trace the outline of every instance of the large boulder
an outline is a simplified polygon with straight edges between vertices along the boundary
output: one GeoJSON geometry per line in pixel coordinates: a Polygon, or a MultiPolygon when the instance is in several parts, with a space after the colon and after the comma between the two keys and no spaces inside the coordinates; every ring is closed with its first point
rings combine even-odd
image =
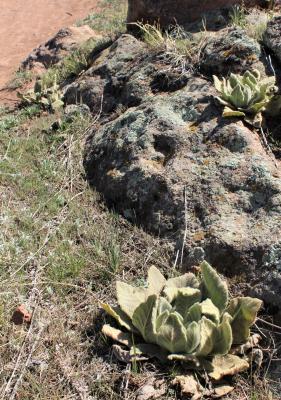
{"type": "MultiPolygon", "coordinates": [[[[210,79],[189,74],[179,74],[170,66],[159,62],[159,55],[149,53],[145,45],[129,35],[123,35],[116,42],[97,57],[91,68],[78,79],[76,88],[83,96],[83,87],[92,87],[92,96],[88,90],[86,98],[92,109],[100,112],[101,118],[91,129],[86,146],[84,164],[89,182],[102,194],[107,203],[130,220],[141,225],[148,231],[169,240],[179,248],[184,247],[184,265],[188,268],[205,258],[220,270],[230,276],[241,275],[250,283],[246,292],[256,294],[274,307],[279,307],[281,300],[281,230],[281,182],[280,163],[267,152],[258,133],[237,119],[223,119],[221,107],[214,102],[215,90],[210,79]]],[[[68,96],[75,91],[73,85],[67,88],[68,96]]]]}
{"type": "Polygon", "coordinates": [[[190,22],[203,18],[204,14],[208,14],[210,11],[222,8],[226,8],[238,4],[242,4],[246,6],[250,6],[261,5],[263,1],[261,0],[246,0],[242,1],[236,0],[216,0],[212,1],[208,0],[204,0],[200,1],[196,0],[128,0],[128,23],[134,23],[138,21],[142,21],[152,23],[158,22],[163,26],[167,26],[176,22],[180,24],[184,24],[190,22]]]}
{"type": "Polygon", "coordinates": [[[138,105],[146,98],[160,92],[171,92],[181,88],[187,83],[188,77],[193,69],[197,69],[209,76],[213,74],[226,75],[231,72],[242,72],[251,68],[259,69],[263,75],[266,71],[260,59],[262,54],[259,44],[247,36],[242,29],[226,28],[208,37],[200,52],[197,64],[185,65],[186,73],[181,73],[170,68],[171,60],[160,45],[155,57],[155,51],[149,51],[146,45],[131,35],[125,34],[121,36],[113,43],[109,41],[107,46],[93,58],[92,66],[76,80],[64,88],[66,104],[81,102],[87,104],[94,113],[100,112],[101,100],[103,113],[110,113],[121,107],[130,107],[138,105]]]}

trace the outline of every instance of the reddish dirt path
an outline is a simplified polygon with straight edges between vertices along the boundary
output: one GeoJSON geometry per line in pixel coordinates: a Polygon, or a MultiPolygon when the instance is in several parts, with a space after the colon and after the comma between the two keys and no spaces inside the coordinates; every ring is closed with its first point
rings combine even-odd
{"type": "MultiPolygon", "coordinates": [[[[40,44],[44,42],[61,28],[72,24],[79,19],[84,17],[94,10],[98,0],[1,0],[0,15],[0,90],[11,78],[13,73],[17,68],[22,60],[36,47],[40,44]]],[[[0,103],[2,103],[1,98],[0,94],[0,103]]]]}

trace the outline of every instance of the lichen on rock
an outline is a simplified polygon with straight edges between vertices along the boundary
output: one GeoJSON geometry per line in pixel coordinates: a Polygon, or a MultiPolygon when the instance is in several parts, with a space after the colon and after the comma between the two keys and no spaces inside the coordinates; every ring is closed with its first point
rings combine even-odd
{"type": "Polygon", "coordinates": [[[92,65],[76,82],[66,88],[65,99],[71,104],[79,95],[94,113],[103,110],[99,123],[92,127],[86,144],[84,164],[89,182],[102,194],[107,203],[130,220],[141,225],[146,230],[173,242],[176,247],[181,248],[184,237],[184,264],[187,269],[196,263],[195,249],[199,248],[201,254],[221,271],[231,276],[243,273],[248,277],[249,289],[256,290],[259,296],[275,304],[280,300],[280,273],[277,268],[274,277],[270,272],[273,264],[268,263],[266,254],[280,244],[281,177],[275,161],[264,146],[258,132],[233,117],[228,120],[221,117],[221,110],[214,100],[216,93],[207,69],[225,74],[230,70],[241,71],[258,65],[265,75],[265,69],[258,44],[251,39],[245,40],[245,34],[238,30],[227,30],[225,35],[219,31],[215,37],[210,37],[203,50],[202,71],[206,70],[206,77],[190,73],[183,75],[178,85],[178,71],[160,62],[157,52],[150,52],[146,45],[131,35],[123,35],[112,45],[97,56],[92,65]],[[239,43],[233,64],[224,62],[223,52],[227,50],[222,43],[235,43],[235,37],[239,43]],[[166,77],[170,85],[160,83],[166,77]]]}

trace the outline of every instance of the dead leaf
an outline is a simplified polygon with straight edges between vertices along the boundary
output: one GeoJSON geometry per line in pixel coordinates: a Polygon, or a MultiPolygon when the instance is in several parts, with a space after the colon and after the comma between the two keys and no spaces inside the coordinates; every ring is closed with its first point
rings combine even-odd
{"type": "Polygon", "coordinates": [[[245,370],[249,368],[249,365],[247,361],[235,355],[229,354],[228,355],[220,356],[215,356],[213,359],[211,364],[213,369],[210,373],[209,371],[209,376],[216,380],[220,380],[223,377],[227,375],[234,375],[245,370]]]}
{"type": "Polygon", "coordinates": [[[165,383],[164,385],[164,381],[156,381],[155,378],[152,378],[144,385],[137,390],[136,395],[136,400],[144,400],[157,399],[164,395],[165,394],[167,389],[165,383]]]}
{"type": "Polygon", "coordinates": [[[252,352],[251,353],[251,360],[260,368],[262,364],[263,360],[263,351],[261,349],[257,348],[255,350],[254,348],[252,352]]]}
{"type": "Polygon", "coordinates": [[[31,321],[32,316],[31,313],[28,312],[24,304],[21,304],[21,305],[17,307],[12,316],[11,321],[16,325],[20,325],[24,323],[30,323],[31,321]]]}
{"type": "Polygon", "coordinates": [[[234,390],[234,387],[227,385],[223,385],[219,386],[218,385],[215,389],[214,387],[214,394],[211,396],[214,398],[219,398],[228,394],[234,390]]]}
{"type": "Polygon", "coordinates": [[[128,347],[131,347],[132,345],[131,339],[131,335],[127,333],[125,333],[118,329],[114,328],[109,325],[105,324],[102,329],[102,333],[114,340],[128,347]]]}
{"type": "Polygon", "coordinates": [[[197,400],[202,398],[204,394],[204,389],[191,373],[186,375],[176,376],[174,380],[172,381],[172,385],[179,385],[181,389],[181,394],[183,395],[187,395],[192,396],[190,400],[197,400]]]}
{"type": "Polygon", "coordinates": [[[151,358],[157,358],[162,362],[166,362],[167,358],[168,352],[162,348],[156,345],[147,343],[139,343],[139,344],[132,346],[131,353],[132,355],[139,354],[137,355],[143,354],[151,358]]]}
{"type": "Polygon", "coordinates": [[[122,349],[121,346],[117,345],[113,345],[112,348],[114,356],[120,361],[126,363],[130,363],[132,358],[130,354],[130,351],[122,349]]]}
{"type": "Polygon", "coordinates": [[[261,340],[261,336],[258,334],[254,334],[249,338],[247,342],[241,345],[236,346],[231,349],[231,354],[239,354],[243,355],[247,353],[247,352],[255,347],[257,347],[259,343],[261,340]]]}
{"type": "Polygon", "coordinates": [[[130,351],[128,350],[124,350],[121,346],[117,345],[113,345],[112,348],[114,356],[120,361],[125,363],[129,363],[133,361],[144,361],[148,360],[148,358],[143,356],[136,355],[132,355],[130,351]]]}

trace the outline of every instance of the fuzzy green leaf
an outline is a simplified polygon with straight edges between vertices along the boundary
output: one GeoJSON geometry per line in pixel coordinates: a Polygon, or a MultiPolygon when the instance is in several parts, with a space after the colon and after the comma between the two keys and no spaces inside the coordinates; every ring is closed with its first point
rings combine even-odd
{"type": "Polygon", "coordinates": [[[147,279],[148,285],[148,290],[149,294],[160,294],[164,287],[166,283],[166,279],[165,278],[159,270],[154,266],[153,266],[149,268],[148,273],[148,281],[147,279]]]}
{"type": "Polygon", "coordinates": [[[209,319],[216,323],[216,324],[219,323],[220,319],[220,313],[219,309],[215,306],[211,300],[212,299],[207,299],[200,304],[201,308],[201,313],[207,317],[209,319]]]}
{"type": "Polygon", "coordinates": [[[179,353],[183,352],[186,348],[187,344],[186,335],[186,331],[179,315],[175,313],[171,313],[165,323],[159,329],[157,335],[157,344],[173,353],[179,353]]]}
{"type": "Polygon", "coordinates": [[[134,287],[120,281],[117,281],[116,286],[118,303],[121,309],[132,319],[135,309],[142,303],[146,301],[147,295],[147,290],[143,288],[138,287],[134,287]]]}
{"type": "Polygon", "coordinates": [[[226,308],[228,301],[228,290],[226,282],[222,280],[214,269],[205,261],[201,265],[202,279],[206,293],[208,298],[210,298],[215,306],[222,312],[226,308]]]}
{"type": "Polygon", "coordinates": [[[258,83],[259,78],[260,80],[260,74],[259,77],[255,76],[254,74],[249,71],[245,71],[244,75],[243,76],[243,83],[246,83],[250,81],[252,84],[252,85],[256,86],[258,83]]]}
{"type": "Polygon", "coordinates": [[[194,304],[201,301],[201,291],[198,289],[189,288],[185,288],[183,289],[179,289],[177,297],[175,299],[174,307],[176,311],[180,313],[184,319],[185,319],[190,307],[194,304]]]}
{"type": "Polygon", "coordinates": [[[227,309],[227,312],[231,315],[233,319],[231,324],[233,336],[233,343],[238,344],[245,343],[248,339],[250,335],[250,328],[254,322],[257,316],[257,314],[262,305],[262,301],[256,298],[246,297],[238,297],[231,300],[227,309]]]}
{"type": "Polygon", "coordinates": [[[186,313],[185,321],[185,325],[194,321],[197,322],[199,322],[202,316],[201,308],[201,304],[199,302],[197,303],[196,303],[190,307],[187,314],[186,313]]]}
{"type": "Polygon", "coordinates": [[[215,335],[216,329],[216,325],[210,320],[203,316],[200,322],[200,345],[197,351],[196,350],[196,355],[199,357],[205,357],[209,355],[213,350],[214,346],[215,335]]]}
{"type": "Polygon", "coordinates": [[[194,289],[199,288],[199,282],[195,275],[192,273],[187,273],[183,275],[178,277],[168,279],[166,283],[166,287],[183,288],[187,287],[196,288],[194,289]]]}
{"type": "Polygon", "coordinates": [[[132,321],[133,325],[138,329],[144,339],[149,343],[153,343],[155,339],[156,327],[156,318],[157,304],[156,306],[157,296],[155,295],[150,295],[145,302],[140,304],[135,310],[133,314],[132,321]]]}
{"type": "Polygon", "coordinates": [[[214,75],[213,74],[214,85],[217,91],[220,92],[222,91],[222,84],[218,77],[214,75]]]}
{"type": "Polygon", "coordinates": [[[130,331],[134,331],[135,330],[129,317],[122,311],[120,307],[111,307],[109,304],[103,303],[101,305],[105,312],[114,318],[119,324],[120,325],[124,327],[128,330],[130,331]]]}
{"type": "Polygon", "coordinates": [[[223,116],[224,118],[235,117],[244,117],[245,115],[245,113],[237,110],[234,110],[228,107],[225,107],[223,111],[222,117],[223,116]]]}
{"type": "Polygon", "coordinates": [[[215,97],[216,100],[222,105],[230,108],[231,106],[231,104],[227,101],[225,100],[221,97],[215,97]]]}
{"type": "Polygon", "coordinates": [[[170,314],[168,310],[165,310],[164,312],[157,316],[155,324],[155,328],[156,334],[157,334],[160,328],[164,323],[165,325],[165,323],[168,318],[170,314]]]}
{"type": "Polygon", "coordinates": [[[230,85],[232,89],[234,88],[241,83],[241,79],[239,75],[234,75],[236,74],[231,73],[228,82],[229,80],[230,85]]]}
{"type": "Polygon", "coordinates": [[[241,86],[239,83],[233,90],[231,94],[231,102],[236,108],[241,107],[242,104],[243,106],[244,96],[243,91],[241,86]]]}
{"type": "Polygon", "coordinates": [[[198,323],[197,322],[193,322],[187,327],[186,332],[186,344],[185,353],[190,354],[194,352],[197,348],[199,346],[201,337],[200,332],[200,327],[198,323]]]}
{"type": "Polygon", "coordinates": [[[163,297],[159,297],[157,304],[157,315],[159,315],[165,311],[167,310],[169,313],[172,309],[172,307],[170,303],[163,297]]]}
{"type": "Polygon", "coordinates": [[[231,347],[233,342],[233,338],[231,325],[232,317],[227,313],[226,312],[223,316],[222,322],[218,326],[216,330],[215,341],[212,353],[215,354],[219,354],[224,355],[228,353],[231,347]]]}

